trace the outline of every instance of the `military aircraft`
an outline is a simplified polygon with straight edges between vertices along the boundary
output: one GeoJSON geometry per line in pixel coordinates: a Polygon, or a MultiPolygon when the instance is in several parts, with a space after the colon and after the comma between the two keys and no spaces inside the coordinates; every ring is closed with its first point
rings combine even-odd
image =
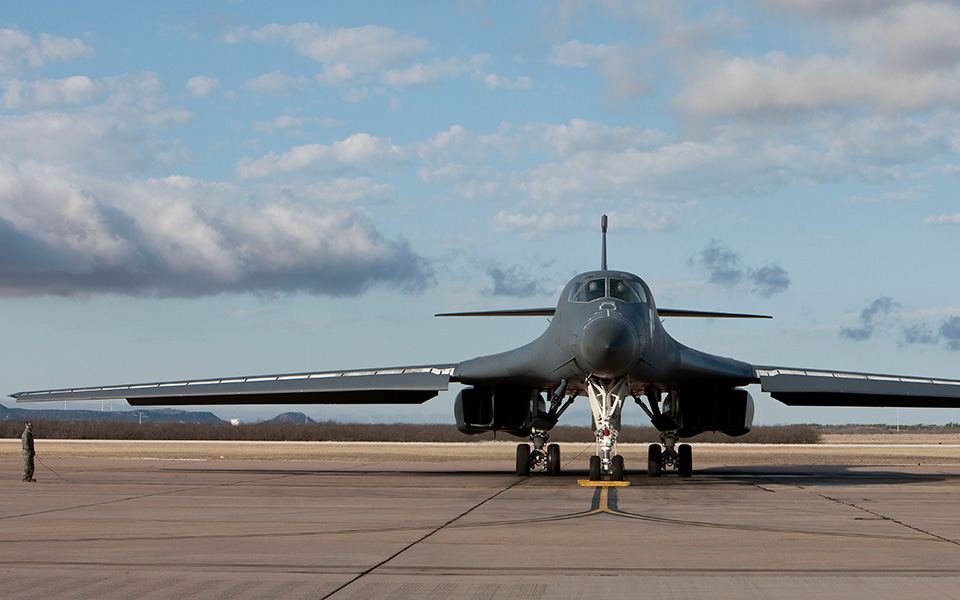
{"type": "Polygon", "coordinates": [[[787,405],[881,407],[960,407],[960,381],[754,365],[688,348],[668,335],[660,320],[667,317],[765,318],[769,316],[658,308],[647,284],[634,274],[607,269],[606,235],[608,218],[602,217],[601,270],[579,274],[566,285],[556,307],[443,314],[437,316],[552,316],[545,333],[533,341],[513,350],[449,364],[333,372],[320,372],[165,382],[23,392],[11,395],[19,402],[124,399],[132,406],[236,404],[404,404],[425,402],[456,381],[465,386],[456,396],[454,410],[457,428],[466,435],[499,430],[531,441],[517,445],[516,475],[528,476],[533,468],[544,468],[550,476],[560,473],[560,448],[548,443],[550,431],[577,397],[586,396],[592,412],[597,451],[589,460],[589,479],[624,479],[624,458],[616,452],[622,410],[629,397],[637,403],[660,433],[661,443],[649,445],[647,472],[652,478],[671,468],[681,477],[690,477],[693,469],[691,446],[677,441],[711,430],[738,437],[752,427],[754,404],[744,385],[760,383],[761,389],[787,405]]]}

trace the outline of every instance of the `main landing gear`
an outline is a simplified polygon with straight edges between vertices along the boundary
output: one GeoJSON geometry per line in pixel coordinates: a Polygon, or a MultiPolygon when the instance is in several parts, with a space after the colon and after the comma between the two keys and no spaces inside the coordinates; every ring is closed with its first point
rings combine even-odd
{"type": "Polygon", "coordinates": [[[660,477],[663,468],[675,468],[679,477],[692,477],[692,447],[688,444],[676,445],[677,437],[667,434],[661,434],[665,448],[661,448],[661,444],[651,444],[648,449],[648,476],[653,477],[660,477]]]}
{"type": "Polygon", "coordinates": [[[690,477],[692,473],[692,450],[690,444],[683,444],[677,445],[678,439],[677,404],[672,401],[669,395],[661,402],[661,391],[651,387],[644,391],[649,407],[643,403],[639,396],[634,398],[636,402],[650,418],[652,423],[660,432],[660,438],[661,444],[651,444],[648,449],[648,476],[653,477],[660,477],[664,468],[675,468],[679,477],[690,477]]]}
{"type": "Polygon", "coordinates": [[[560,471],[560,449],[558,444],[546,444],[549,436],[545,431],[534,429],[531,434],[531,440],[533,444],[532,451],[530,444],[522,443],[517,446],[516,471],[517,476],[529,476],[531,469],[544,466],[548,475],[558,475],[560,471]]]}

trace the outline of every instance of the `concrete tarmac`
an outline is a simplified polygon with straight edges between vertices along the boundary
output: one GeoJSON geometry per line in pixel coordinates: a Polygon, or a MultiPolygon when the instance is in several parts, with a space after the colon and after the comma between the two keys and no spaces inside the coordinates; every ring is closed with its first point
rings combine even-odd
{"type": "Polygon", "coordinates": [[[942,463],[764,465],[728,464],[694,448],[695,476],[649,479],[643,471],[629,471],[630,487],[598,489],[576,485],[585,475],[586,458],[567,451],[561,476],[514,476],[512,447],[505,446],[502,458],[470,457],[470,447],[450,452],[448,460],[422,463],[379,461],[367,454],[357,461],[209,460],[62,458],[43,454],[38,441],[37,483],[20,483],[19,460],[4,459],[0,477],[0,598],[336,598],[469,598],[498,599],[616,597],[743,599],[762,598],[960,599],[960,464],[942,463]]]}

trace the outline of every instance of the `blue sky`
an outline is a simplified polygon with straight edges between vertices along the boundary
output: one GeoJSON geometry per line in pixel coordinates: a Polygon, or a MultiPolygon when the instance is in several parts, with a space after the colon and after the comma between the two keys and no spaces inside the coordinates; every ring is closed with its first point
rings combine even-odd
{"type": "MultiPolygon", "coordinates": [[[[774,314],[774,321],[666,320],[668,332],[690,346],[756,363],[960,378],[960,288],[954,267],[960,244],[960,6],[955,2],[760,0],[753,2],[568,2],[555,3],[127,3],[15,3],[0,16],[0,318],[2,378],[7,393],[40,388],[215,376],[454,362],[520,345],[544,330],[544,319],[435,319],[434,312],[552,305],[569,277],[599,266],[599,216],[611,215],[610,266],[643,276],[663,307],[774,314]]],[[[946,410],[789,409],[755,391],[759,422],[946,422],[954,416],[946,410]]],[[[418,407],[302,407],[311,417],[348,420],[453,422],[451,393],[418,407]]],[[[257,419],[278,408],[215,408],[223,418],[257,419]]],[[[568,412],[567,422],[587,423],[586,402],[568,412]]],[[[642,412],[627,409],[624,420],[641,424],[642,412]]]]}

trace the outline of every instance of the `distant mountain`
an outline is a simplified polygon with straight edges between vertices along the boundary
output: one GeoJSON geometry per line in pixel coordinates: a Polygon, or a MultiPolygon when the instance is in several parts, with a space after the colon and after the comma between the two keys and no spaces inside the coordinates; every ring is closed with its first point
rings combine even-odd
{"type": "Polygon", "coordinates": [[[228,423],[210,412],[195,412],[168,408],[152,410],[141,409],[126,411],[111,411],[7,408],[0,403],[0,420],[16,420],[20,421],[33,420],[103,421],[112,421],[154,423],[228,423]]]}
{"type": "Polygon", "coordinates": [[[316,421],[310,418],[301,412],[287,412],[278,415],[272,419],[267,420],[262,422],[269,423],[284,423],[305,424],[316,423],[316,421]]]}

